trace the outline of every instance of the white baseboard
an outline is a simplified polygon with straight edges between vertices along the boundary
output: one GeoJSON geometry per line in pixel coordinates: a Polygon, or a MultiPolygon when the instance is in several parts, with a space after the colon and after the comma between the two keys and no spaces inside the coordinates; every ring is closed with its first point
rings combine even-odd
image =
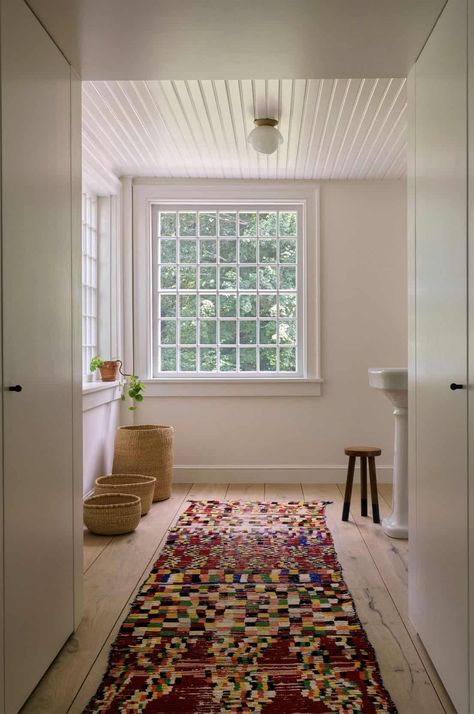
{"type": "MultiPolygon", "coordinates": [[[[309,483],[329,484],[344,483],[346,479],[347,465],[315,465],[301,466],[297,465],[279,466],[272,465],[256,466],[189,465],[175,465],[174,470],[174,482],[179,483],[309,483]]],[[[392,466],[386,465],[377,465],[377,479],[379,483],[392,483],[392,466]]],[[[355,471],[355,482],[359,481],[359,469],[355,471]]]]}

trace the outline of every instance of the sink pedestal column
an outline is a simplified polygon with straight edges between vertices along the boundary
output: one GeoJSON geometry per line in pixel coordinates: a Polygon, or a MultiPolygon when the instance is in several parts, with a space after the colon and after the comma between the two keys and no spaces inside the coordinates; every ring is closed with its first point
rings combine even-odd
{"type": "Polygon", "coordinates": [[[393,412],[395,419],[394,454],[393,473],[393,500],[392,513],[382,521],[382,526],[385,533],[391,537],[395,538],[408,539],[408,409],[404,407],[396,407],[393,412]]]}

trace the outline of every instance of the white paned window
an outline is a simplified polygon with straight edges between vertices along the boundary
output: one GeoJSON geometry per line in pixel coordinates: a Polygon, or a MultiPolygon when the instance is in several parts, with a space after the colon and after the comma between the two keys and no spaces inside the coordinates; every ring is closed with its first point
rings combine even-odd
{"type": "Polygon", "coordinates": [[[302,206],[297,204],[197,205],[192,204],[155,204],[151,206],[152,257],[152,309],[153,377],[243,377],[247,378],[300,377],[305,375],[304,286],[304,224],[302,206]]]}
{"type": "Polygon", "coordinates": [[[84,194],[82,205],[82,352],[83,374],[86,378],[90,374],[89,367],[91,359],[97,354],[98,344],[98,308],[97,304],[98,288],[98,250],[97,197],[84,194]]]}

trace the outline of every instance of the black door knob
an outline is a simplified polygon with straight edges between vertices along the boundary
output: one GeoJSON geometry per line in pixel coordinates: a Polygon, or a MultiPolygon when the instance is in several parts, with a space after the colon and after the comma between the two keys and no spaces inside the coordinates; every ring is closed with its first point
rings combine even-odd
{"type": "Polygon", "coordinates": [[[9,391],[14,392],[21,392],[22,390],[22,386],[20,385],[9,386],[9,391]]]}
{"type": "Polygon", "coordinates": [[[454,391],[454,390],[463,389],[464,387],[465,386],[461,384],[457,384],[453,382],[453,383],[450,384],[450,389],[454,391]]]}

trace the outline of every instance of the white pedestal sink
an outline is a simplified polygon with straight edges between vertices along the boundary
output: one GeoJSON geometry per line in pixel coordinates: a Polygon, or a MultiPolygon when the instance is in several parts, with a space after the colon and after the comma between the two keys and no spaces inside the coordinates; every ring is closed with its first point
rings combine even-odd
{"type": "Polygon", "coordinates": [[[408,378],[407,369],[389,368],[371,368],[368,370],[369,376],[369,385],[374,388],[382,390],[394,406],[395,427],[394,448],[393,479],[393,509],[391,515],[383,519],[382,526],[385,533],[391,537],[404,539],[408,538],[408,385],[408,378]]]}

